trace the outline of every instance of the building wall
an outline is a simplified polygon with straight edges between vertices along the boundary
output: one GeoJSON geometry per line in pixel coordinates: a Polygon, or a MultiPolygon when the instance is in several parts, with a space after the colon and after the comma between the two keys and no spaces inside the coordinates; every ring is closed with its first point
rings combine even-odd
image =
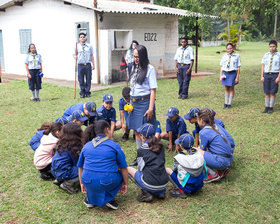
{"type": "MultiPolygon", "coordinates": [[[[132,39],[137,40],[139,44],[143,45],[147,47],[150,63],[155,67],[157,71],[159,76],[175,71],[174,66],[174,62],[173,58],[175,54],[177,48],[178,38],[178,17],[169,15],[129,14],[122,14],[104,13],[102,22],[99,20],[99,29],[104,30],[109,29],[132,30],[132,39]]],[[[119,66],[121,54],[119,50],[118,52],[112,52],[113,56],[117,55],[119,57],[112,57],[112,70],[119,70],[119,66]]],[[[124,53],[126,52],[126,48],[124,48],[124,53]]],[[[102,49],[102,46],[99,47],[102,49]]]]}
{"type": "MultiPolygon", "coordinates": [[[[36,45],[38,52],[42,55],[43,61],[43,71],[46,77],[68,80],[74,80],[75,62],[73,57],[76,39],[76,22],[89,22],[90,38],[90,43],[95,47],[94,34],[94,12],[95,11],[74,5],[65,5],[61,0],[29,0],[24,2],[22,7],[18,6],[14,6],[6,9],[6,12],[0,12],[0,30],[2,30],[4,50],[5,72],[22,75],[26,75],[25,67],[24,63],[26,56],[25,54],[20,54],[20,50],[19,29],[32,29],[32,42],[36,45]]],[[[96,82],[96,76],[94,71],[92,82],[96,82]]]]}

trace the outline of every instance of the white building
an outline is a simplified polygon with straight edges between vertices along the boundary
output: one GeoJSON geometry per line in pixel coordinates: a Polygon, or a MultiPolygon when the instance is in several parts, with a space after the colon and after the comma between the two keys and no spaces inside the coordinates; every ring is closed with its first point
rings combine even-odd
{"type": "Polygon", "coordinates": [[[136,40],[141,44],[147,47],[149,56],[150,62],[157,70],[159,76],[169,73],[174,72],[174,62],[173,58],[178,44],[178,16],[191,16],[200,17],[201,15],[182,10],[159,6],[149,3],[133,1],[83,0],[70,0],[66,1],[58,0],[0,0],[0,54],[2,70],[7,73],[26,75],[24,63],[29,43],[34,43],[43,59],[43,69],[46,77],[67,80],[74,80],[75,63],[73,57],[76,42],[78,38],[78,33],[82,31],[87,32],[88,38],[88,42],[93,45],[95,52],[96,68],[93,74],[93,83],[100,83],[108,84],[119,81],[124,80],[124,73],[119,73],[119,67],[121,56],[129,47],[132,40],[136,40]]]}

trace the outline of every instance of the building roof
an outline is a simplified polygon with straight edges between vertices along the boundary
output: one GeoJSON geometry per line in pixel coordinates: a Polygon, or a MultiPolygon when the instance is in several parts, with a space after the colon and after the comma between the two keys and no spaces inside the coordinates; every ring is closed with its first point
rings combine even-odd
{"type": "MultiPolygon", "coordinates": [[[[97,8],[94,8],[94,0],[63,0],[65,2],[81,6],[87,8],[92,9],[98,12],[115,13],[138,14],[156,14],[171,15],[191,17],[201,17],[218,18],[217,16],[207,15],[202,14],[181,9],[173,8],[162,6],[157,5],[145,2],[139,2],[119,1],[101,0],[97,0],[97,8]]],[[[0,10],[5,10],[5,9],[14,5],[19,5],[26,0],[0,0],[0,10]]]]}

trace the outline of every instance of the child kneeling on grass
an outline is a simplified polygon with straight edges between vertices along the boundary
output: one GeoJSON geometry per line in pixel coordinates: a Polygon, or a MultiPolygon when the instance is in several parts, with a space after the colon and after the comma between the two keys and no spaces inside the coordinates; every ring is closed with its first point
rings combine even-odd
{"type": "Polygon", "coordinates": [[[41,143],[40,142],[42,137],[43,137],[45,130],[50,128],[52,124],[51,122],[44,122],[39,129],[38,128],[36,134],[32,137],[29,143],[30,146],[35,152],[38,147],[39,147],[41,143]]]}
{"type": "Polygon", "coordinates": [[[56,150],[53,158],[52,163],[51,172],[56,179],[57,180],[53,183],[58,185],[62,189],[66,191],[71,194],[78,192],[79,188],[78,170],[77,163],[82,146],[82,135],[83,131],[79,125],[75,123],[68,123],[63,126],[61,135],[60,135],[56,150]]]}
{"type": "Polygon", "coordinates": [[[58,122],[55,122],[47,129],[43,132],[43,136],[41,139],[40,144],[36,151],[35,150],[34,159],[34,164],[41,174],[40,177],[44,180],[54,180],[54,178],[50,171],[51,171],[51,167],[54,150],[56,147],[58,140],[59,135],[60,137],[60,132],[62,128],[62,124],[58,122]]]}
{"type": "Polygon", "coordinates": [[[141,140],[142,144],[141,148],[137,149],[137,155],[138,171],[134,168],[128,166],[128,172],[130,177],[134,178],[136,184],[141,190],[141,194],[136,198],[140,202],[151,202],[155,196],[161,199],[165,198],[166,187],[168,183],[168,176],[165,170],[165,156],[163,144],[161,143],[159,139],[154,136],[155,130],[153,125],[149,123],[144,123],[137,131],[140,135],[141,140]]]}
{"type": "Polygon", "coordinates": [[[170,168],[166,168],[166,171],[172,184],[177,188],[170,191],[170,195],[173,197],[187,198],[187,194],[193,193],[199,191],[203,187],[204,183],[203,184],[204,176],[203,169],[206,169],[206,165],[204,161],[203,156],[193,147],[194,139],[192,135],[187,133],[180,136],[180,138],[175,141],[175,144],[180,146],[180,148],[183,151],[174,157],[174,165],[173,170],[170,168]]]}

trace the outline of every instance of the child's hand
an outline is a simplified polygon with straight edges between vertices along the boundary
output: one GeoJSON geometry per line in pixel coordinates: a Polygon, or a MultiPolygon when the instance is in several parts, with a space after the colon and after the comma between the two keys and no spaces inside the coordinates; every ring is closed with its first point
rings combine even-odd
{"type": "Polygon", "coordinates": [[[28,77],[29,78],[31,79],[32,78],[29,72],[28,77]]]}
{"type": "Polygon", "coordinates": [[[120,193],[123,194],[127,193],[127,188],[128,186],[124,184],[123,183],[120,189],[120,193]]]}
{"type": "Polygon", "coordinates": [[[126,124],[123,124],[122,127],[122,131],[125,132],[126,128],[126,124]]]}
{"type": "Polygon", "coordinates": [[[261,77],[261,82],[264,83],[264,77],[261,77]]]}
{"type": "Polygon", "coordinates": [[[168,151],[172,151],[173,149],[172,144],[169,144],[168,149],[168,151]]]}
{"type": "Polygon", "coordinates": [[[278,84],[280,80],[279,76],[277,79],[276,77],[275,83],[278,84]]]}
{"type": "Polygon", "coordinates": [[[81,183],[80,184],[82,193],[86,194],[87,193],[86,190],[85,186],[81,183]]]}
{"type": "Polygon", "coordinates": [[[179,145],[176,145],[175,148],[176,152],[179,153],[179,149],[180,149],[179,145]]]}

